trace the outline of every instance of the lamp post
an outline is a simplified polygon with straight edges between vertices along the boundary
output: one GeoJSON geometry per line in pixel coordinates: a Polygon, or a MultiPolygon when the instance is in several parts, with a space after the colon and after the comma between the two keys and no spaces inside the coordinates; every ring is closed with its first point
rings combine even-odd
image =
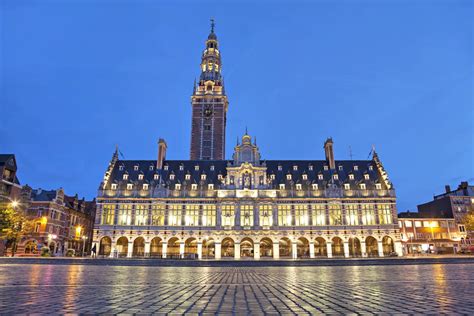
{"type": "Polygon", "coordinates": [[[85,243],[88,238],[87,236],[82,236],[83,243],[82,256],[83,257],[84,257],[85,247],[85,243]]]}
{"type": "Polygon", "coordinates": [[[433,251],[436,249],[436,241],[435,241],[433,229],[435,225],[433,221],[430,224],[431,233],[432,237],[434,250],[433,251]]]}

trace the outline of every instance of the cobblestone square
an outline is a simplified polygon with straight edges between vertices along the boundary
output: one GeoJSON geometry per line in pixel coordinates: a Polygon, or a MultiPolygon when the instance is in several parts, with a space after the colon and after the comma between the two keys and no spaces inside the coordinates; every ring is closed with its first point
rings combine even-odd
{"type": "Polygon", "coordinates": [[[433,314],[474,313],[474,264],[381,265],[377,266],[299,266],[277,267],[247,267],[240,265],[233,267],[174,267],[138,266],[33,264],[0,264],[0,314],[27,313],[55,314],[60,313],[82,313],[199,314],[307,314],[337,313],[386,314],[414,313],[433,314]]]}

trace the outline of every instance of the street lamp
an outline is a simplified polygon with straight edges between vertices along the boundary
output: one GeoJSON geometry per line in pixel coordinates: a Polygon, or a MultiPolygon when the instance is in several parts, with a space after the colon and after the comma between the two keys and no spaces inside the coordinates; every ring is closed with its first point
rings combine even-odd
{"type": "Polygon", "coordinates": [[[11,204],[11,207],[15,209],[19,204],[19,202],[15,200],[12,200],[10,204],[11,204]]]}
{"type": "Polygon", "coordinates": [[[85,243],[88,238],[87,236],[82,236],[83,242],[83,243],[82,257],[84,257],[85,247],[85,243]]]}

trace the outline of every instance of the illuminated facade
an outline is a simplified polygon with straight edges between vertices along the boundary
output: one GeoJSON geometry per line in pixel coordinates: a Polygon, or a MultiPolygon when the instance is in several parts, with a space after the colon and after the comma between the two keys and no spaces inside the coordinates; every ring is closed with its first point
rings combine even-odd
{"type": "Polygon", "coordinates": [[[334,160],[332,139],[328,139],[324,145],[326,160],[263,160],[256,143],[246,132],[236,146],[231,160],[224,160],[225,114],[227,103],[220,77],[220,54],[217,50],[217,39],[212,28],[203,57],[201,79],[192,96],[193,113],[191,151],[191,160],[166,160],[166,142],[160,138],[157,160],[119,160],[117,149],[110,162],[99,189],[93,242],[96,246],[100,256],[179,258],[279,258],[356,257],[402,255],[394,189],[375,150],[371,160],[334,160]],[[223,152],[208,150],[206,140],[215,141],[223,152]],[[224,125],[207,124],[215,118],[224,125]],[[222,137],[222,143],[213,138],[216,134],[222,137]],[[209,53],[213,62],[205,62],[209,53]],[[209,110],[208,103],[217,105],[209,110]]]}

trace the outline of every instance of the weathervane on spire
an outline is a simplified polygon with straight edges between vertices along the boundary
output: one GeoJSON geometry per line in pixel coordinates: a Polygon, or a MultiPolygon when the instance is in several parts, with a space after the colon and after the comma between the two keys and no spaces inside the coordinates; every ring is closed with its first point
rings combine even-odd
{"type": "Polygon", "coordinates": [[[212,18],[210,19],[211,23],[211,33],[215,33],[214,32],[215,23],[214,18],[212,18]]]}

